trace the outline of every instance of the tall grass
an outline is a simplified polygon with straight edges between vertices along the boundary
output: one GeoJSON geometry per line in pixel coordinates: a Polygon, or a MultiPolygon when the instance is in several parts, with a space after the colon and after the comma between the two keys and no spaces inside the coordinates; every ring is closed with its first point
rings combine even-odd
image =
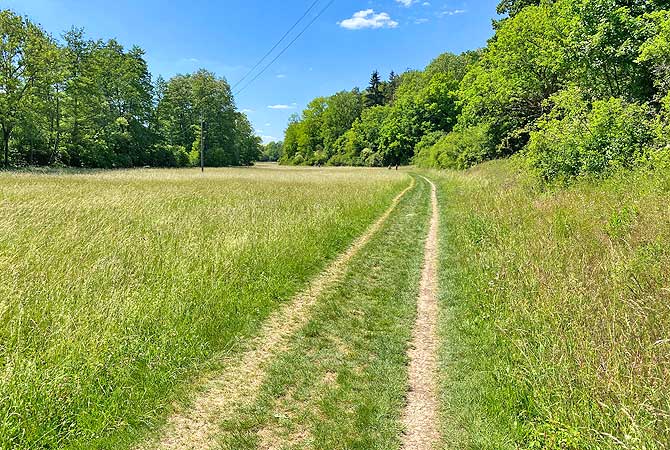
{"type": "Polygon", "coordinates": [[[583,449],[618,448],[653,449],[668,448],[670,437],[670,171],[623,173],[601,182],[582,181],[565,190],[540,191],[508,162],[493,162],[462,173],[449,172],[431,173],[440,183],[443,210],[442,287],[444,345],[442,350],[445,435],[451,437],[447,448],[525,448],[583,449]]]}
{"type": "Polygon", "coordinates": [[[387,171],[338,169],[318,170],[261,168],[210,170],[203,176],[193,170],[150,170],[49,174],[0,174],[0,448],[120,448],[130,443],[135,433],[160,419],[182,382],[218,352],[233,348],[236,342],[251,334],[274,307],[295,292],[372,221],[408,181],[408,177],[387,171]]]}

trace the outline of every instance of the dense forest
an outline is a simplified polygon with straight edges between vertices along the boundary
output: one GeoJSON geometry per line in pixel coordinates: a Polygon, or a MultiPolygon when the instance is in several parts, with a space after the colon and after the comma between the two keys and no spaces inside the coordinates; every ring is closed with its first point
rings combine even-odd
{"type": "Polygon", "coordinates": [[[266,162],[278,162],[282,155],[282,142],[270,142],[263,146],[259,157],[257,161],[266,162]]]}
{"type": "Polygon", "coordinates": [[[485,160],[515,155],[530,166],[542,179],[567,181],[581,176],[606,174],[617,168],[654,163],[666,153],[670,143],[670,2],[666,0],[503,0],[498,7],[499,20],[494,21],[495,34],[484,49],[457,55],[447,53],[438,57],[422,71],[408,71],[383,82],[377,72],[373,73],[369,86],[362,92],[356,89],[313,100],[301,114],[292,118],[286,131],[282,160],[286,164],[319,164],[380,166],[411,163],[432,168],[466,168],[485,160]]]}
{"type": "Polygon", "coordinates": [[[179,75],[167,81],[158,76],[154,83],[148,69],[143,50],[137,47],[127,50],[115,40],[88,40],[81,29],[72,29],[57,40],[35,23],[7,9],[0,12],[0,114],[4,166],[57,165],[80,167],[188,166],[200,161],[201,136],[204,136],[205,164],[212,166],[245,165],[252,163],[259,156],[260,144],[247,117],[236,109],[230,86],[226,81],[205,70],[189,75],[179,75]]]}

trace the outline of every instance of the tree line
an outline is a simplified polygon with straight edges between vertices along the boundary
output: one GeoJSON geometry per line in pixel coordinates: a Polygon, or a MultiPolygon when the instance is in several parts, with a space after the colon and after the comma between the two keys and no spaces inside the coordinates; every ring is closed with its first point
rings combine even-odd
{"type": "Polygon", "coordinates": [[[50,165],[104,168],[146,166],[181,167],[200,163],[201,136],[204,136],[205,162],[209,166],[249,165],[257,158],[261,149],[260,142],[246,116],[236,109],[230,86],[226,81],[205,70],[164,80],[160,77],[153,81],[140,47],[126,49],[115,40],[88,40],[81,29],[72,29],[57,40],[32,21],[9,10],[2,10],[0,14],[0,126],[2,133],[2,159],[5,166],[50,165]]]}
{"type": "Polygon", "coordinates": [[[607,174],[618,168],[650,163],[664,156],[670,146],[670,0],[503,0],[498,7],[499,19],[494,22],[494,34],[485,48],[458,55],[444,53],[421,71],[408,71],[383,83],[374,73],[367,89],[338,93],[331,97],[315,99],[300,115],[292,118],[286,131],[282,159],[285,164],[348,164],[372,166],[411,163],[426,167],[445,168],[465,168],[489,159],[517,155],[545,180],[569,180],[582,176],[607,174]]]}

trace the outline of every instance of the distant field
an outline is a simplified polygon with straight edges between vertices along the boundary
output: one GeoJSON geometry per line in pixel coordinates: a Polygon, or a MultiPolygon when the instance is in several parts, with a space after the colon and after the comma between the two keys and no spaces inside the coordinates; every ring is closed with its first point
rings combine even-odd
{"type": "Polygon", "coordinates": [[[263,165],[257,168],[208,170],[203,177],[197,170],[141,170],[50,174],[0,173],[0,448],[75,448],[120,446],[138,429],[161,415],[179,392],[177,385],[219,351],[234,348],[236,342],[251,334],[272,309],[289,297],[369,225],[409,181],[409,176],[394,171],[367,169],[289,169],[263,165]]]}

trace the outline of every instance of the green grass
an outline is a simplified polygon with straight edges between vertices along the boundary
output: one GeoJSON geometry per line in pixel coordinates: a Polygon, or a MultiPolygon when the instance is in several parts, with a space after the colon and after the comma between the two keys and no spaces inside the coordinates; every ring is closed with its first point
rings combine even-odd
{"type": "Polygon", "coordinates": [[[441,359],[444,448],[500,449],[509,448],[589,449],[615,448],[666,449],[670,440],[670,218],[670,175],[669,171],[621,173],[604,182],[580,182],[568,189],[541,191],[509,162],[491,162],[466,172],[430,172],[438,183],[442,209],[441,276],[441,359]]]}
{"type": "Polygon", "coordinates": [[[272,309],[292,295],[372,222],[408,182],[408,176],[384,170],[344,169],[315,170],[264,168],[209,170],[204,177],[194,170],[141,170],[60,174],[2,173],[0,181],[0,448],[123,448],[162,420],[189,377],[205,367],[218,352],[234,351],[236,343],[253,333],[272,309]]]}
{"type": "MultiPolygon", "coordinates": [[[[197,171],[157,170],[0,174],[0,448],[125,448],[163,421],[173,400],[187,397],[190,377],[215,366],[216,354],[235,351],[277,305],[289,298],[385,210],[393,197],[409,182],[405,174],[385,170],[264,168],[212,170],[203,177],[197,171]]],[[[670,441],[670,171],[622,173],[602,182],[582,181],[566,189],[541,190],[509,161],[488,163],[465,172],[424,172],[437,182],[441,211],[440,273],[441,395],[444,448],[665,449],[670,441]]],[[[418,280],[429,216],[428,186],[422,179],[402,201],[385,226],[352,261],[346,277],[321,297],[307,326],[292,338],[290,347],[273,364],[258,399],[222,427],[221,448],[245,449],[270,441],[284,448],[399,448],[403,402],[407,386],[406,351],[414,320],[418,280]]]]}
{"type": "Polygon", "coordinates": [[[222,426],[221,448],[238,450],[262,448],[309,449],[375,449],[386,450],[400,448],[401,417],[407,385],[406,352],[414,323],[420,271],[429,218],[429,185],[418,177],[416,187],[403,199],[384,227],[352,261],[345,278],[320,298],[309,322],[292,340],[289,349],[275,361],[257,401],[222,426]]]}

